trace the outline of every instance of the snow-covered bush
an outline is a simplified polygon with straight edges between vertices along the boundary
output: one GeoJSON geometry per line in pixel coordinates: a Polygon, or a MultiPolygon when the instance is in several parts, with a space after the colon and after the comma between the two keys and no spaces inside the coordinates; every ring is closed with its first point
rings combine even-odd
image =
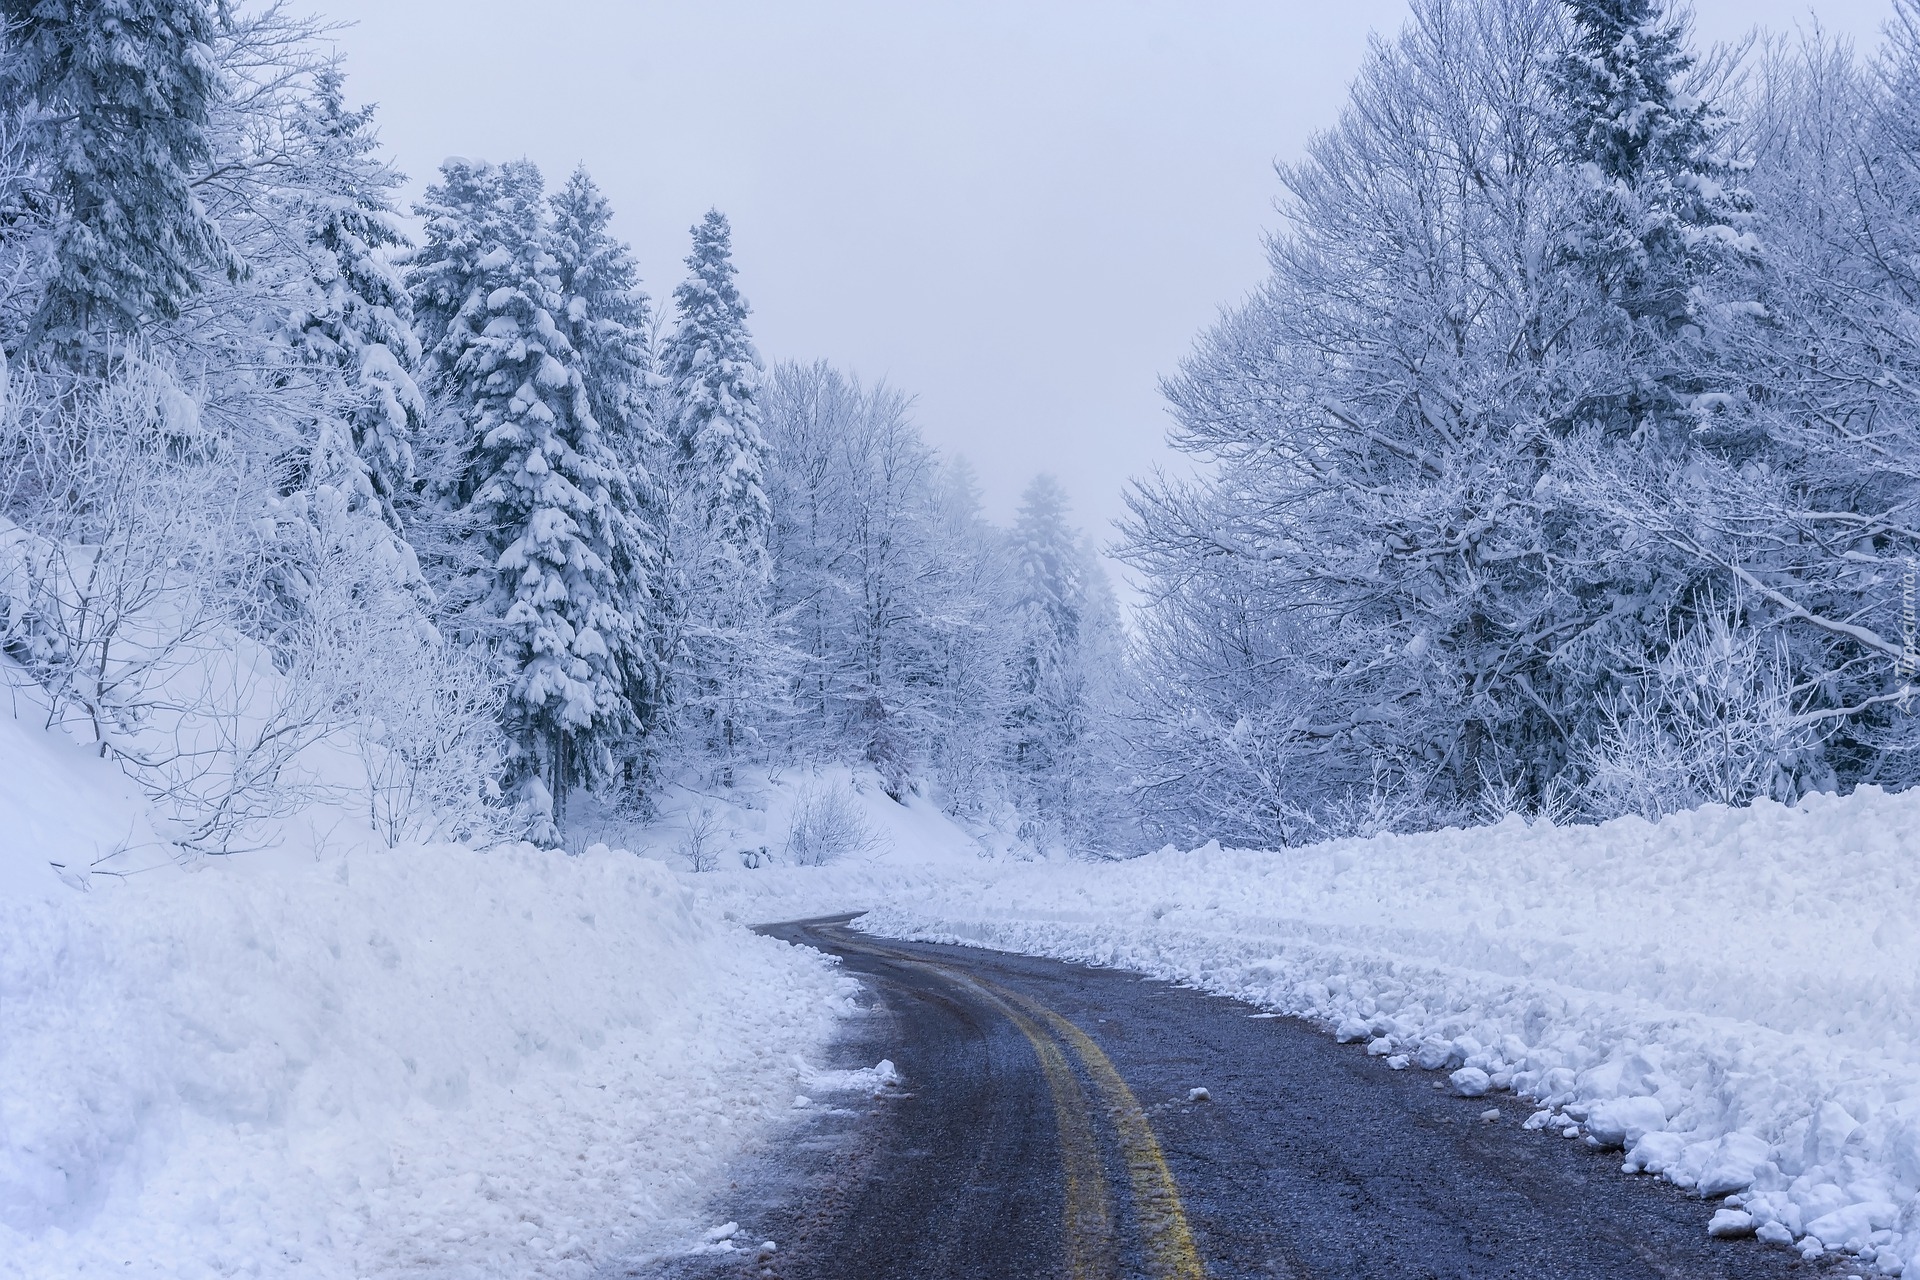
{"type": "Polygon", "coordinates": [[[801,790],[793,809],[785,849],[786,860],[801,866],[824,866],[848,856],[871,853],[879,847],[879,841],[848,796],[837,786],[816,783],[801,790]]]}

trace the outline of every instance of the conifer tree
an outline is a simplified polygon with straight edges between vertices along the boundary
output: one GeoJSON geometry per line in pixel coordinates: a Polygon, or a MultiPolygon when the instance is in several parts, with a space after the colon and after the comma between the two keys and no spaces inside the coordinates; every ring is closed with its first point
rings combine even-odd
{"type": "Polygon", "coordinates": [[[1043,473],[1025,490],[1013,532],[1014,556],[1018,567],[1014,619],[1018,642],[1010,732],[1013,769],[1038,807],[1050,817],[1059,817],[1069,805],[1063,789],[1072,774],[1074,750],[1083,725],[1082,676],[1078,660],[1086,595],[1082,547],[1067,519],[1067,498],[1053,477],[1043,473]]]}
{"type": "Polygon", "coordinates": [[[1689,397],[1706,389],[1697,336],[1705,324],[1703,282],[1753,250],[1751,198],[1735,184],[1729,166],[1714,154],[1727,122],[1710,102],[1687,91],[1685,79],[1694,66],[1683,24],[1667,13],[1662,0],[1567,0],[1576,36],[1557,78],[1564,114],[1564,152],[1580,186],[1574,223],[1566,240],[1565,259],[1598,295],[1593,353],[1614,376],[1591,389],[1583,408],[1587,416],[1636,433],[1671,428],[1688,412],[1689,397]]]}
{"type": "Polygon", "coordinates": [[[671,434],[688,488],[694,491],[711,537],[744,583],[763,584],[769,571],[766,550],[770,513],[765,491],[766,445],[760,429],[759,399],[761,363],[745,324],[749,309],[735,285],[728,220],[715,209],[692,229],[693,249],[686,261],[692,274],[674,292],[678,321],[663,354],[663,369],[674,413],[671,434]]]}
{"type": "Polygon", "coordinates": [[[678,688],[674,696],[692,712],[722,759],[722,777],[731,778],[731,760],[754,729],[749,714],[769,701],[778,685],[776,646],[768,614],[770,508],[765,487],[767,447],[760,426],[760,362],[745,323],[749,310],[735,283],[728,221],[712,210],[693,229],[688,278],[675,290],[677,322],[661,354],[660,371],[671,418],[666,431],[674,457],[672,495],[674,532],[670,549],[678,688]]]}
{"type": "MultiPolygon", "coordinates": [[[[665,495],[653,469],[672,460],[655,420],[649,336],[652,315],[630,249],[610,234],[612,208],[582,166],[551,199],[552,223],[547,237],[562,294],[566,300],[564,326],[580,363],[591,408],[612,460],[611,499],[626,518],[615,525],[622,535],[609,556],[618,589],[617,605],[633,634],[622,655],[626,694],[643,734],[655,730],[662,697],[658,578],[665,518],[665,495]]],[[[630,773],[640,766],[630,752],[625,764],[630,773]]]]}
{"type": "Polygon", "coordinates": [[[50,278],[23,340],[27,346],[46,338],[64,346],[133,332],[152,322],[174,318],[184,300],[201,290],[207,272],[237,277],[242,266],[194,194],[190,179],[210,154],[205,126],[219,83],[212,53],[217,18],[205,0],[0,0],[0,16],[9,26],[9,55],[0,69],[0,97],[21,113],[30,136],[28,151],[40,157],[47,191],[55,207],[50,278]]]}
{"type": "Polygon", "coordinates": [[[567,791],[591,772],[609,741],[631,722],[620,659],[633,639],[631,621],[621,613],[615,562],[631,537],[614,494],[619,472],[592,412],[580,356],[565,332],[569,306],[550,252],[540,174],[526,161],[499,166],[455,159],[416,210],[426,221],[426,241],[412,262],[412,287],[432,373],[462,435],[450,499],[465,510],[492,558],[488,609],[498,624],[494,642],[512,680],[506,726],[517,748],[518,782],[534,839],[554,842],[564,821],[567,791]]]}
{"type": "Polygon", "coordinates": [[[290,318],[290,329],[307,358],[337,367],[342,377],[337,411],[346,439],[323,438],[317,445],[313,470],[322,476],[343,472],[359,503],[399,530],[396,503],[414,482],[414,439],[424,426],[425,405],[412,373],[421,356],[406,283],[386,255],[409,243],[394,218],[392,194],[403,179],[379,156],[372,107],[346,108],[343,75],[331,65],[318,74],[312,95],[299,105],[292,131],[306,153],[300,187],[286,196],[306,235],[310,280],[307,300],[290,318]]]}

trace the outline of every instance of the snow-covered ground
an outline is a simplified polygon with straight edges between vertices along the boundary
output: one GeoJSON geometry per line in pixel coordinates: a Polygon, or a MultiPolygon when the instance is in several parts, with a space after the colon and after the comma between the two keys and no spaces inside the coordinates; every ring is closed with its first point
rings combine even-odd
{"type": "Polygon", "coordinates": [[[567,1277],[701,1235],[700,1207],[742,1145],[789,1114],[797,1090],[823,1087],[812,1070],[850,988],[818,955],[755,936],[698,907],[684,883],[659,863],[596,847],[574,858],[521,847],[480,852],[448,845],[387,850],[355,835],[346,815],[302,814],[278,849],[179,866],[151,834],[142,800],[116,768],[26,718],[0,714],[0,1277],[567,1277]],[[124,878],[88,870],[112,852],[124,878]]]}
{"type": "Polygon", "coordinates": [[[1444,1070],[1461,1092],[1507,1088],[1541,1101],[1535,1126],[1622,1148],[1625,1169],[1658,1174],[1723,1202],[1702,1206],[1702,1224],[1812,1251],[1844,1249],[1887,1272],[1920,1268],[1920,796],[1867,792],[1844,799],[1815,796],[1797,807],[1709,808],[1650,824],[1631,817],[1595,827],[1526,826],[1515,818],[1495,828],[1343,841],[1287,852],[1169,851],[1120,865],[988,862],[735,871],[691,878],[716,909],[751,920],[870,907],[861,927],[892,936],[964,942],[1139,970],[1318,1020],[1344,1039],[1365,1041],[1384,1069],[1444,1070]]]}
{"type": "Polygon", "coordinates": [[[1521,823],[1278,851],[1173,850],[1119,865],[1021,859],[1017,841],[952,821],[922,796],[897,805],[868,776],[840,768],[743,777],[735,788],[673,791],[657,823],[608,833],[636,852],[371,848],[307,817],[284,848],[181,868],[161,857],[136,795],[112,768],[26,719],[0,718],[0,1275],[584,1275],[600,1260],[700,1243],[709,1224],[697,1217],[733,1154],[791,1114],[796,1093],[849,1086],[810,1069],[849,991],[827,962],[746,932],[751,923],[864,909],[863,927],[894,936],[954,940],[1135,969],[1316,1019],[1393,1069],[1443,1071],[1460,1092],[1508,1088],[1540,1101],[1535,1127],[1621,1148],[1623,1165],[1698,1190],[1703,1228],[1855,1254],[1864,1270],[1920,1269],[1920,795],[1857,795],[1566,828],[1521,823]],[[822,866],[795,866],[791,833],[803,808],[827,795],[856,820],[858,845],[822,866]],[[689,871],[683,836],[703,809],[713,870],[689,871]],[[122,880],[82,870],[113,848],[117,867],[154,866],[122,880]]]}

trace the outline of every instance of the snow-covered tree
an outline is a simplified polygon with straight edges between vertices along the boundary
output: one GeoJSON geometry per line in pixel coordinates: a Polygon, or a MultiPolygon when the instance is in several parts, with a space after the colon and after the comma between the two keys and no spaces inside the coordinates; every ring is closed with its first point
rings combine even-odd
{"type": "Polygon", "coordinates": [[[977,495],[952,483],[947,464],[926,444],[910,419],[908,398],[883,384],[870,387],[822,362],[777,366],[765,390],[765,429],[770,448],[768,486],[773,512],[773,604],[782,637],[797,657],[793,689],[797,735],[872,765],[896,796],[922,780],[938,778],[948,802],[964,806],[979,798],[978,771],[994,753],[982,749],[962,780],[945,767],[957,758],[958,737],[992,723],[999,697],[994,618],[1006,598],[994,573],[996,537],[979,517],[977,495]]]}
{"type": "Polygon", "coordinates": [[[664,427],[674,459],[665,481],[671,510],[663,587],[668,603],[669,697],[720,760],[722,777],[731,778],[731,761],[748,745],[783,684],[783,657],[768,612],[770,508],[765,490],[766,448],[760,425],[761,363],[745,324],[749,310],[736,285],[728,221],[712,210],[693,229],[688,278],[674,290],[676,321],[660,352],[659,369],[668,416],[664,427]]]}
{"type": "Polygon", "coordinates": [[[1367,824],[1407,796],[1424,819],[1442,819],[1469,806],[1488,776],[1511,770],[1551,777],[1569,751],[1567,717],[1588,694],[1562,647],[1582,634],[1580,579],[1590,550],[1555,533],[1555,503],[1542,487],[1559,397],[1548,369],[1578,305],[1542,265],[1567,226],[1571,185],[1558,165],[1554,73],[1567,36],[1561,9],[1549,0],[1463,6],[1428,0],[1397,40],[1376,44],[1337,126],[1312,141],[1302,162],[1285,168],[1287,227],[1270,240],[1271,276],[1258,295],[1208,333],[1167,389],[1176,416],[1175,445],[1215,464],[1197,479],[1154,478],[1137,487],[1125,555],[1146,577],[1148,642],[1172,647],[1148,659],[1140,778],[1173,833],[1293,840],[1367,824]]]}
{"type": "Polygon", "coordinates": [[[490,556],[487,606],[495,622],[492,641],[513,679],[507,724],[519,752],[520,786],[536,839],[556,839],[569,789],[591,773],[609,739],[627,729],[631,716],[621,658],[633,642],[634,620],[622,614],[615,558],[632,537],[613,495],[618,468],[592,412],[579,354],[566,334],[568,304],[549,245],[539,171],[527,162],[494,165],[456,159],[446,164],[417,211],[426,223],[426,240],[411,262],[411,285],[435,386],[446,402],[461,464],[448,498],[466,512],[490,556]]]}
{"type": "Polygon", "coordinates": [[[0,15],[8,25],[6,55],[0,62],[0,97],[29,135],[28,150],[37,158],[39,186],[51,204],[49,265],[43,293],[21,340],[28,346],[47,338],[64,347],[129,333],[177,315],[183,301],[201,290],[209,277],[235,277],[243,268],[194,192],[193,177],[209,161],[208,114],[221,88],[213,48],[219,20],[207,0],[4,0],[0,15]]]}
{"type": "MultiPolygon", "coordinates": [[[[547,235],[565,308],[563,324],[579,360],[590,406],[614,465],[609,493],[624,519],[614,525],[620,536],[608,557],[618,589],[617,607],[634,632],[621,657],[627,699],[643,736],[661,728],[665,660],[659,618],[664,609],[660,571],[667,522],[666,493],[653,471],[673,460],[654,416],[656,407],[651,367],[651,311],[629,248],[609,233],[613,209],[582,167],[551,197],[552,223],[547,235]]],[[[648,750],[638,742],[621,753],[629,787],[640,786],[648,750]]]]}
{"type": "Polygon", "coordinates": [[[1010,769],[1022,799],[1037,818],[1053,827],[1048,836],[1081,845],[1101,825],[1099,809],[1112,800],[1111,788],[1104,785],[1109,762],[1103,758],[1104,677],[1120,659],[1117,605],[1103,571],[1069,521],[1067,496],[1052,475],[1041,474],[1026,488],[1010,538],[1015,577],[1009,623],[1014,644],[1007,726],[1010,769]]]}
{"type": "Polygon", "coordinates": [[[692,251],[686,260],[691,275],[674,290],[676,322],[663,350],[661,370],[674,416],[667,429],[679,456],[683,487],[691,491],[713,541],[742,583],[763,586],[769,571],[766,546],[770,514],[764,486],[766,444],[761,433],[759,404],[761,363],[746,326],[749,309],[736,286],[728,220],[715,209],[692,229],[692,251]]]}
{"type": "Polygon", "coordinates": [[[426,406],[412,374],[420,356],[406,285],[390,256],[409,244],[397,221],[392,195],[403,179],[379,154],[370,106],[352,110],[345,105],[344,78],[336,64],[318,70],[310,93],[297,97],[288,141],[303,151],[299,183],[280,188],[278,205],[298,220],[305,234],[310,288],[288,320],[302,355],[337,369],[341,382],[332,392],[332,420],[344,428],[344,439],[325,429],[315,448],[314,474],[330,478],[339,473],[362,501],[398,530],[397,506],[415,483],[413,441],[424,425],[426,406]]]}
{"type": "Polygon", "coordinates": [[[1025,491],[1011,537],[1017,573],[1015,625],[1018,637],[1015,682],[1016,702],[1010,718],[1012,765],[1031,788],[1042,789],[1068,781],[1068,760],[1079,731],[1080,671],[1076,662],[1085,592],[1079,542],[1067,519],[1067,498],[1052,475],[1042,474],[1025,491]]]}

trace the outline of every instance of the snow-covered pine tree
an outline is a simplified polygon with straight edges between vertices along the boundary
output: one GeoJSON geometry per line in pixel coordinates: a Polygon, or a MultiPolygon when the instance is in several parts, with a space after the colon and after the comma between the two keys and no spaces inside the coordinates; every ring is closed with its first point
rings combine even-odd
{"type": "MultiPolygon", "coordinates": [[[[1585,574],[1590,643],[1600,643],[1620,684],[1595,683],[1598,698],[1650,698],[1626,673],[1673,668],[1669,654],[1701,647],[1701,637],[1731,636],[1726,679],[1763,682],[1725,703],[1729,719],[1716,735],[1730,743],[1744,734],[1731,720],[1749,706],[1774,706],[1789,720],[1811,712],[1792,733],[1777,725],[1752,740],[1777,744],[1778,756],[1753,770],[1762,794],[1789,801],[1806,789],[1833,785],[1834,773],[1808,744],[1810,725],[1832,726],[1833,665],[1820,636],[1806,632],[1777,653],[1791,697],[1770,689],[1781,673],[1772,660],[1733,672],[1731,655],[1789,618],[1767,593],[1771,564],[1797,556],[1773,511],[1807,504],[1789,495],[1820,493],[1816,506],[1845,510],[1869,491],[1816,478],[1775,368],[1764,357],[1786,314],[1798,309],[1778,287],[1783,264],[1766,260],[1754,198],[1743,186],[1748,167],[1729,161],[1731,122],[1714,106],[1687,45],[1685,21],[1658,0],[1579,0],[1571,5],[1576,40],[1557,77],[1567,135],[1561,144],[1579,189],[1560,269],[1583,309],[1570,341],[1578,378],[1552,473],[1592,556],[1585,574]]],[[[1618,737],[1615,724],[1587,717],[1587,740],[1618,737]]],[[[1683,740],[1717,736],[1688,722],[1672,729],[1683,740]]],[[[1817,559],[1832,559],[1830,534],[1812,533],[1817,559]]],[[[1807,598],[1853,615],[1862,602],[1807,598]]],[[[1595,812],[1605,816],[1612,803],[1597,796],[1595,812]]]]}
{"type": "Polygon", "coordinates": [[[731,778],[731,761],[754,732],[753,717],[778,697],[780,655],[768,611],[770,508],[765,489],[766,445],[759,425],[761,364],[745,323],[749,310],[736,285],[728,220],[711,210],[693,229],[688,278],[675,289],[676,325],[663,345],[659,369],[671,417],[665,428],[675,459],[669,488],[675,528],[669,540],[671,590],[676,597],[674,700],[690,711],[721,763],[722,777],[731,778]]]}
{"type": "Polygon", "coordinates": [[[1597,328],[1587,352],[1591,380],[1577,409],[1582,418],[1615,432],[1671,434],[1699,426],[1699,401],[1709,390],[1716,362],[1703,340],[1707,330],[1723,326],[1724,317],[1708,315],[1710,279],[1756,253],[1752,202],[1721,153],[1729,121],[1687,82],[1696,64],[1686,45],[1686,26],[1659,0],[1566,0],[1575,38],[1556,79],[1564,118],[1563,152],[1579,183],[1575,220],[1563,239],[1563,260],[1597,297],[1586,324],[1597,328]]]}
{"type": "Polygon", "coordinates": [[[551,843],[559,838],[568,790],[597,766],[608,745],[631,725],[621,656],[635,627],[621,612],[622,592],[613,564],[631,535],[611,495],[618,467],[595,421],[578,353],[564,330],[569,307],[552,257],[540,174],[526,161],[499,166],[452,159],[416,210],[426,221],[426,240],[411,262],[410,281],[433,383],[449,408],[445,428],[461,435],[449,499],[465,510],[492,560],[487,607],[495,622],[491,639],[512,680],[506,726],[517,747],[518,786],[533,838],[551,843]]]}
{"type": "Polygon", "coordinates": [[[675,289],[676,326],[665,345],[662,370],[675,415],[669,429],[688,488],[696,491],[708,531],[743,583],[764,585],[769,571],[766,547],[771,515],[765,491],[766,445],[759,425],[760,360],[745,323],[749,310],[736,285],[728,220],[713,209],[692,230],[692,251],[686,261],[691,275],[675,289]]]}
{"type": "Polygon", "coordinates": [[[655,401],[651,387],[650,308],[629,248],[609,234],[613,209],[582,166],[551,199],[552,223],[547,236],[566,303],[564,325],[579,360],[591,407],[615,466],[609,488],[613,503],[624,515],[610,560],[619,592],[617,605],[632,631],[621,655],[627,700],[634,709],[641,740],[622,752],[621,767],[629,790],[643,785],[651,753],[644,740],[660,728],[664,690],[659,570],[666,517],[664,491],[653,472],[672,458],[654,417],[655,401]]]}
{"type": "Polygon", "coordinates": [[[18,342],[31,347],[46,339],[65,349],[106,340],[177,315],[182,302],[199,291],[209,274],[236,277],[243,267],[195,196],[191,177],[208,160],[207,110],[220,88],[212,49],[218,18],[207,0],[0,0],[0,18],[7,22],[7,56],[0,64],[0,94],[31,136],[27,150],[39,158],[40,182],[52,205],[49,273],[42,296],[18,342]]]}
{"type": "Polygon", "coordinates": [[[1025,490],[1012,533],[1012,547],[1018,574],[1012,621],[1017,637],[1009,736],[1012,770],[1027,800],[1045,818],[1058,824],[1072,813],[1076,796],[1077,751],[1085,728],[1084,675],[1080,662],[1083,616],[1087,600],[1084,553],[1075,530],[1068,524],[1068,499],[1053,476],[1042,473],[1025,490]]]}
{"type": "Polygon", "coordinates": [[[396,220],[392,194],[404,179],[380,155],[371,106],[350,110],[345,103],[343,76],[336,63],[320,69],[311,91],[297,103],[290,133],[300,152],[299,185],[283,192],[282,202],[304,228],[311,283],[308,299],[289,318],[290,329],[304,356],[340,370],[334,418],[345,430],[343,440],[327,430],[316,444],[311,470],[316,476],[344,480],[358,500],[398,532],[402,526],[395,507],[415,482],[413,440],[425,423],[425,405],[412,373],[421,356],[406,285],[390,256],[409,244],[396,220]]]}

